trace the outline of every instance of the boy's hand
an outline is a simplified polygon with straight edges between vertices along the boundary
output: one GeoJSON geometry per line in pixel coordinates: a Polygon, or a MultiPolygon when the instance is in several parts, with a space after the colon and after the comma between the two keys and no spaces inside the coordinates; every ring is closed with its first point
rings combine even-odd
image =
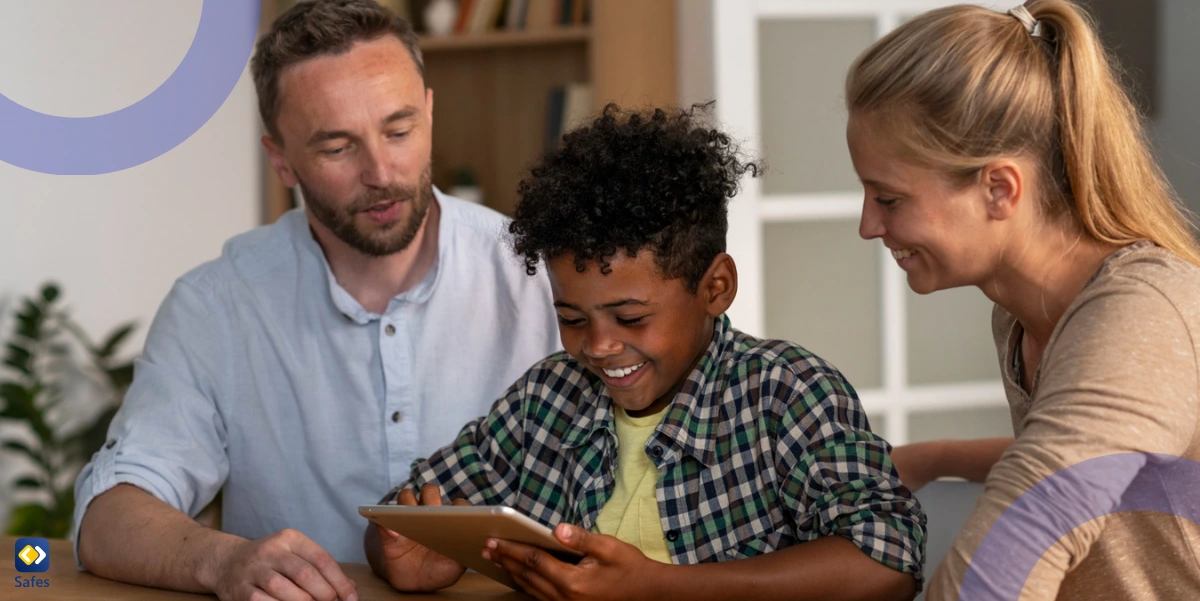
{"type": "Polygon", "coordinates": [[[499,539],[490,539],[482,555],[506,570],[525,591],[541,601],[567,601],[651,598],[655,596],[653,588],[660,580],[654,572],[669,566],[648,558],[638,549],[611,536],[595,534],[573,525],[559,523],[554,532],[556,537],[565,547],[584,553],[584,558],[576,565],[562,562],[545,550],[525,544],[499,539]]]}
{"type": "MultiPolygon", "coordinates": [[[[426,592],[448,587],[458,581],[465,571],[465,567],[453,560],[435,552],[389,529],[376,525],[381,541],[384,578],[397,590],[408,592],[426,592]]],[[[419,502],[411,489],[405,489],[399,495],[397,500],[399,505],[441,505],[441,494],[437,485],[431,483],[423,486],[419,502]]],[[[467,501],[458,498],[453,505],[469,505],[467,501]]]]}

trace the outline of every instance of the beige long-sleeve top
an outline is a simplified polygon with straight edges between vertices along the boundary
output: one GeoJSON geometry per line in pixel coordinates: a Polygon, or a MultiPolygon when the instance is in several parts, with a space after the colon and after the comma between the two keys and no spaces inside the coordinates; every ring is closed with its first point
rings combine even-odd
{"type": "MultiPolygon", "coordinates": [[[[1161,453],[1200,461],[1197,427],[1200,416],[1200,269],[1147,241],[1122,248],[1108,259],[1063,315],[1047,344],[1029,395],[1022,389],[1016,365],[1022,328],[1013,316],[997,306],[993,315],[993,329],[1016,438],[986,479],[985,492],[929,585],[928,600],[956,600],[971,558],[992,525],[1024,492],[1049,476],[1085,460],[1125,452],[1161,453]]],[[[1180,517],[1140,511],[1121,513],[1091,521],[1061,537],[1040,560],[1023,587],[1020,600],[1200,600],[1200,527],[1180,517]]],[[[1077,480],[1054,494],[1064,503],[1078,502],[1078,495],[1124,489],[1133,475],[1115,470],[1091,485],[1077,480]]],[[[1178,491],[1196,491],[1175,501],[1194,504],[1200,496],[1200,482],[1168,482],[1178,491]]],[[[993,582],[1013,576],[997,566],[979,566],[993,582]]],[[[1101,498],[1099,502],[1115,508],[1120,498],[1101,498]]]]}

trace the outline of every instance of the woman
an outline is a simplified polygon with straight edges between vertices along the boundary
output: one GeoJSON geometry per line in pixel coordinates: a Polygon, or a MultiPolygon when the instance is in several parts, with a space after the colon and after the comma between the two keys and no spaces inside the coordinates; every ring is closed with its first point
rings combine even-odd
{"type": "MultiPolygon", "coordinates": [[[[929,585],[929,599],[957,599],[973,555],[999,515],[1035,484],[1085,460],[1132,452],[1200,459],[1200,377],[1196,368],[1200,327],[1200,250],[1168,184],[1151,156],[1137,113],[1121,88],[1086,13],[1068,0],[1032,0],[1004,14],[976,6],[957,6],[924,13],[879,41],[860,56],[847,76],[848,144],[866,194],[859,234],[886,244],[918,294],[965,285],[977,286],[994,302],[993,329],[1016,439],[904,446],[893,455],[904,480],[914,487],[947,474],[987,481],[985,493],[929,585]]],[[[1186,520],[1142,511],[1087,522],[1057,541],[1025,583],[1026,599],[1193,599],[1200,589],[1199,531],[1186,520]]],[[[1024,516],[1026,532],[1060,529],[1079,504],[1095,502],[1107,512],[1116,509],[1137,471],[1080,475],[1042,499],[1043,514],[1024,516]]],[[[1007,580],[1020,583],[1029,572],[981,560],[971,596],[989,591],[995,599],[1007,580]]]]}

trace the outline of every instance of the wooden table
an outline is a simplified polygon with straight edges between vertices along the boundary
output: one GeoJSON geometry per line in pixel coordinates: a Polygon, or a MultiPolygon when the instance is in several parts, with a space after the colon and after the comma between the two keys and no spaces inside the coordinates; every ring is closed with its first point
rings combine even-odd
{"type": "MultiPolygon", "coordinates": [[[[14,559],[16,537],[0,537],[0,546],[4,551],[0,567],[0,599],[16,601],[73,601],[77,600],[184,601],[211,600],[216,596],[183,593],[116,582],[77,570],[71,541],[64,540],[50,540],[50,570],[42,573],[19,573],[15,568],[14,559]],[[16,588],[15,577],[47,579],[51,585],[46,588],[16,588]]],[[[528,601],[530,597],[515,592],[478,574],[468,573],[454,586],[434,594],[409,594],[399,593],[373,574],[367,565],[342,563],[342,570],[357,583],[357,591],[360,601],[392,600],[417,601],[440,600],[528,601]]]]}

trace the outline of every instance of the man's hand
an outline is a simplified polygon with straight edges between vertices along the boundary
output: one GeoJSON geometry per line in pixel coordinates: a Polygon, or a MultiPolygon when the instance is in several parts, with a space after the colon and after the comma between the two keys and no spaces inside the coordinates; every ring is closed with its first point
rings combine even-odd
{"type": "MultiPolygon", "coordinates": [[[[381,546],[381,566],[375,571],[397,590],[407,592],[428,592],[451,586],[459,580],[466,568],[457,562],[433,551],[389,529],[372,524],[368,527],[376,530],[381,546]]],[[[441,494],[437,485],[430,483],[422,487],[419,503],[411,488],[401,491],[397,499],[399,505],[441,505],[441,494]]],[[[469,505],[465,499],[454,500],[454,505],[469,505]]]]}
{"type": "Polygon", "coordinates": [[[638,549],[611,536],[592,533],[573,525],[559,524],[554,531],[556,538],[565,546],[586,555],[577,565],[562,562],[546,551],[537,547],[511,541],[496,539],[489,539],[483,556],[506,570],[525,591],[541,601],[611,600],[656,597],[654,588],[661,580],[655,572],[672,567],[648,558],[638,549]]]}
{"type": "Polygon", "coordinates": [[[343,572],[331,555],[298,531],[288,529],[260,539],[231,541],[222,548],[217,562],[206,587],[213,591],[224,601],[257,601],[314,599],[318,601],[357,601],[356,586],[343,572]]]}

